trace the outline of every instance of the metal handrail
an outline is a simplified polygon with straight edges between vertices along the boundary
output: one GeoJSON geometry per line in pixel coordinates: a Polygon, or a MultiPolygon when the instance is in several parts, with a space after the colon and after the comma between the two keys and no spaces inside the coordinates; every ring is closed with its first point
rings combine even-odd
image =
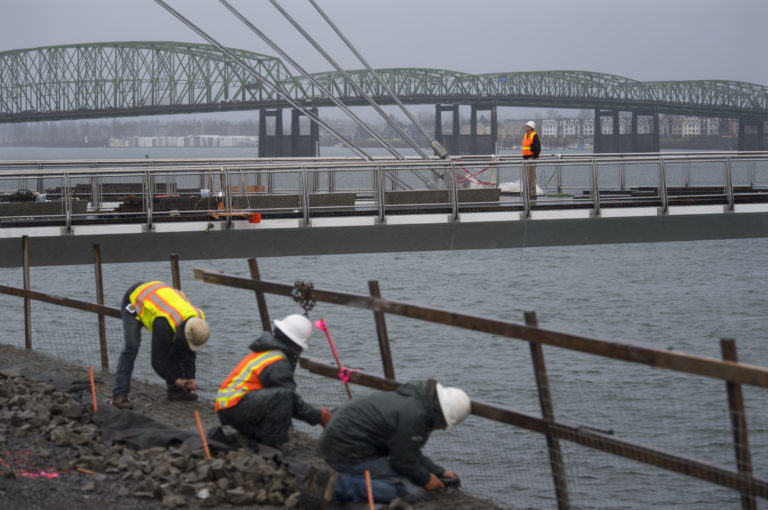
{"type": "MultiPolygon", "coordinates": [[[[500,186],[502,173],[518,172],[521,192],[492,203],[472,202],[472,210],[521,210],[528,218],[531,207],[527,194],[527,163],[516,156],[503,155],[493,158],[476,156],[453,160],[417,159],[397,160],[380,158],[370,162],[344,158],[246,159],[143,160],[98,162],[0,162],[0,188],[4,182],[7,193],[16,179],[21,187],[34,178],[38,189],[49,179],[61,186],[61,199],[74,198],[74,186],[90,182],[91,206],[86,214],[74,214],[71,205],[65,204],[63,226],[70,233],[73,222],[103,221],[110,215],[131,221],[127,214],[102,206],[113,194],[104,191],[124,177],[141,184],[142,220],[149,232],[164,212],[154,210],[153,202],[156,186],[165,183],[167,192],[188,196],[196,186],[178,188],[178,182],[195,177],[220,196],[224,212],[231,213],[236,207],[231,186],[236,181],[242,188],[237,195],[251,195],[244,191],[249,182],[261,182],[266,173],[266,194],[296,193],[303,200],[299,206],[302,225],[310,225],[313,214],[329,209],[310,206],[310,193],[318,193],[323,176],[327,175],[327,193],[356,191],[358,198],[373,197],[377,206],[375,213],[382,222],[388,212],[395,209],[434,210],[442,208],[455,222],[469,205],[461,202],[458,178],[464,176],[457,165],[474,171],[494,167],[498,173],[491,178],[488,187],[500,186]],[[389,204],[384,200],[387,182],[398,190],[447,190],[446,198],[424,204],[420,202],[389,204]],[[349,175],[369,172],[372,178],[350,185],[349,175]],[[296,185],[285,185],[289,175],[297,175],[296,185]]],[[[768,178],[761,186],[757,175],[768,175],[768,152],[664,153],[638,155],[566,155],[539,158],[537,166],[557,172],[557,182],[547,189],[558,193],[537,201],[536,210],[545,209],[551,206],[583,208],[587,198],[592,202],[593,215],[600,215],[602,208],[638,204],[659,206],[659,214],[667,214],[670,203],[670,163],[676,169],[681,163],[686,181],[700,169],[718,163],[725,169],[722,178],[714,176],[714,191],[708,191],[706,186],[691,186],[692,193],[673,194],[673,203],[724,203],[726,212],[733,211],[744,188],[738,190],[734,178],[735,168],[747,168],[750,200],[768,201],[768,178]],[[598,177],[603,168],[609,168],[610,184],[601,184],[598,177]],[[651,165],[656,166],[657,176],[654,183],[646,173],[651,165]],[[615,165],[618,173],[615,185],[611,168],[615,165]],[[584,190],[583,196],[576,196],[577,189],[584,190]],[[605,199],[604,194],[612,195],[610,201],[605,199]],[[638,178],[648,183],[638,185],[638,178]]],[[[232,216],[227,213],[223,229],[232,227],[232,216]]],[[[292,213],[293,206],[280,208],[283,215],[292,213]]],[[[11,216],[22,220],[30,214],[11,216]]],[[[747,178],[739,173],[742,183],[747,178]]]]}

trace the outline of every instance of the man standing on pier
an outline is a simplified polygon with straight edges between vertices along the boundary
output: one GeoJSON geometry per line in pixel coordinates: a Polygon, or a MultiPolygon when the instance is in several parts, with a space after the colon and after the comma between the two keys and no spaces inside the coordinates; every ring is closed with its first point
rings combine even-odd
{"type": "Polygon", "coordinates": [[[373,497],[378,502],[389,502],[397,498],[416,499],[424,490],[431,491],[441,489],[448,485],[459,485],[456,474],[438,465],[421,452],[432,431],[446,429],[462,422],[470,414],[471,402],[466,393],[459,388],[445,387],[432,379],[401,384],[395,391],[382,391],[356,398],[335,411],[319,441],[319,453],[336,472],[331,474],[322,469],[311,472],[307,488],[303,491],[299,503],[304,508],[320,508],[327,501],[332,485],[334,499],[339,502],[367,501],[366,470],[370,472],[373,497]],[[326,501],[319,500],[321,495],[326,497],[326,501]],[[309,500],[314,494],[315,500],[309,500]]]}
{"type": "Polygon", "coordinates": [[[188,401],[198,399],[194,391],[198,389],[195,379],[196,365],[196,351],[203,347],[210,335],[210,329],[201,310],[193,306],[182,292],[160,281],[133,284],[125,293],[121,303],[125,345],[118,360],[113,395],[113,406],[120,408],[132,408],[134,404],[128,399],[131,378],[141,339],[141,326],[146,327],[152,335],[151,352],[152,368],[167,382],[167,400],[172,401],[188,401]]]}
{"type": "Polygon", "coordinates": [[[528,187],[528,196],[531,201],[537,199],[537,186],[536,165],[535,160],[538,159],[541,151],[541,145],[539,137],[535,130],[535,122],[532,120],[526,123],[524,137],[522,143],[522,158],[526,160],[525,167],[527,167],[528,187]]]}

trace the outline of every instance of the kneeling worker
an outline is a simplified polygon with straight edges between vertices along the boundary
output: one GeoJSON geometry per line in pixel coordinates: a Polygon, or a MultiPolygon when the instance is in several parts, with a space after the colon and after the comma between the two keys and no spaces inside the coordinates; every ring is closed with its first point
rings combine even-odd
{"type": "Polygon", "coordinates": [[[375,393],[355,399],[335,411],[319,442],[319,453],[338,474],[332,491],[337,502],[367,501],[367,492],[364,474],[367,469],[371,473],[373,498],[378,502],[388,502],[398,497],[410,499],[419,495],[422,487],[428,491],[444,488],[441,478],[458,480],[456,475],[435,463],[421,452],[432,431],[449,428],[463,421],[470,414],[471,402],[466,393],[458,388],[444,387],[433,379],[402,384],[396,391],[375,393]]]}
{"type": "Polygon", "coordinates": [[[250,439],[276,448],[289,441],[289,430],[292,418],[300,419],[312,425],[320,424],[324,427],[332,415],[327,408],[319,409],[305,402],[295,390],[294,371],[301,352],[307,348],[312,332],[312,324],[305,316],[293,314],[274,322],[274,334],[265,332],[249,346],[251,353],[244,358],[222,383],[218,392],[215,407],[221,424],[231,426],[250,439]]]}
{"type": "Polygon", "coordinates": [[[160,281],[153,281],[146,283],[136,283],[127,290],[121,302],[121,314],[123,322],[125,344],[118,361],[113,394],[113,405],[119,408],[132,408],[134,404],[128,399],[131,378],[141,339],[141,326],[146,327],[152,334],[151,349],[152,367],[159,376],[167,381],[167,400],[197,400],[197,395],[191,392],[198,389],[195,379],[196,371],[196,352],[206,343],[210,335],[210,329],[201,310],[193,306],[182,292],[160,281]]]}

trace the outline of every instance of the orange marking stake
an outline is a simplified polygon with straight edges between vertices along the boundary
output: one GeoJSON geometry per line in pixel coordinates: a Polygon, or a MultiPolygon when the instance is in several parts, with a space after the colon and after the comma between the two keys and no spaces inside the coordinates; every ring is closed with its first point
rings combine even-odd
{"type": "Polygon", "coordinates": [[[194,413],[198,429],[202,442],[207,459],[210,459],[211,457],[210,453],[202,426],[201,420],[200,420],[198,411],[195,409],[194,413]]]}
{"type": "Polygon", "coordinates": [[[92,395],[93,411],[96,412],[97,410],[97,401],[95,392],[95,388],[93,372],[92,365],[89,365],[89,375],[91,391],[92,395]]]}
{"type": "Polygon", "coordinates": [[[365,470],[365,476],[367,492],[367,496],[369,505],[369,510],[374,510],[374,501],[372,493],[371,479],[369,470],[365,470]]]}

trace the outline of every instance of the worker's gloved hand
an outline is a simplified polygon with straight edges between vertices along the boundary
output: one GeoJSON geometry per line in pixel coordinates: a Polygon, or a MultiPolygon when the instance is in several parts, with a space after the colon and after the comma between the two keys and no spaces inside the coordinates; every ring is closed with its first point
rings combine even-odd
{"type": "Polygon", "coordinates": [[[322,427],[325,427],[332,417],[332,413],[327,409],[329,408],[322,407],[321,410],[320,423],[322,427]]]}
{"type": "Polygon", "coordinates": [[[432,491],[444,488],[444,484],[435,474],[431,473],[430,475],[430,479],[424,487],[427,491],[432,491]]]}
{"type": "Polygon", "coordinates": [[[456,487],[460,486],[460,480],[458,476],[452,471],[445,471],[440,477],[441,480],[446,487],[456,487]]]}

